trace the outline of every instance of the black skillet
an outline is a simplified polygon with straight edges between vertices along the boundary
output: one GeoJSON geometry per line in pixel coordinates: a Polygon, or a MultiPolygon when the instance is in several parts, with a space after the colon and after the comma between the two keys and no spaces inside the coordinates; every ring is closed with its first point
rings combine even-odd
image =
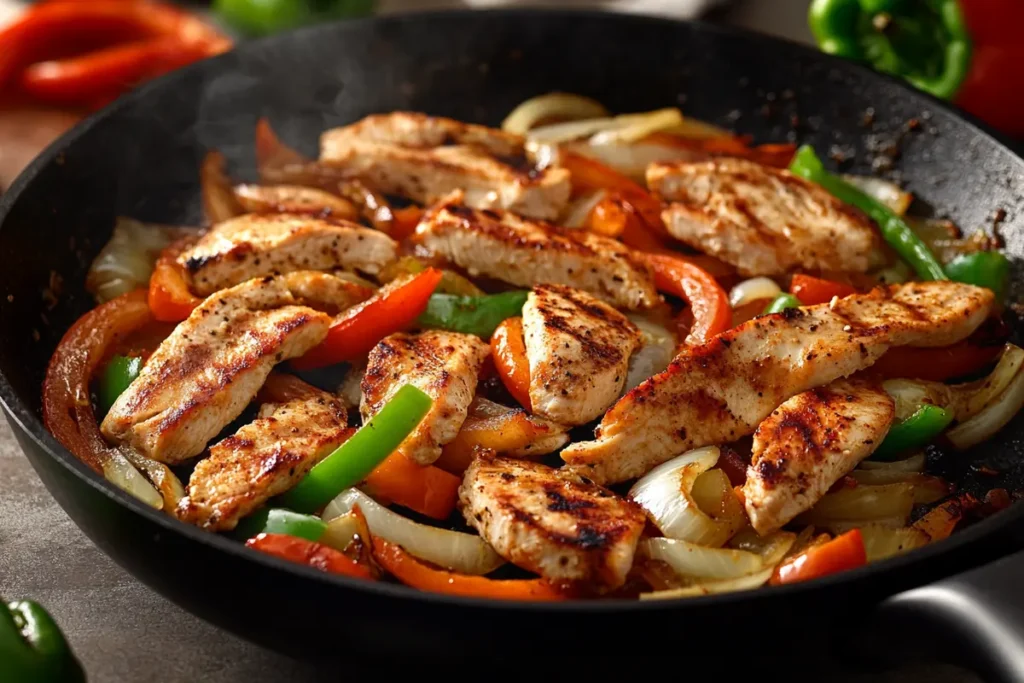
{"type": "MultiPolygon", "coordinates": [[[[909,618],[936,628],[985,671],[1024,681],[1024,596],[1014,580],[1024,555],[948,579],[1020,548],[1021,503],[932,546],[876,565],[804,585],[681,601],[503,604],[418,593],[396,585],[356,583],[253,553],[232,541],[197,530],[150,509],[96,477],[56,442],[40,421],[40,386],[50,354],[63,331],[93,303],[83,288],[84,271],[109,236],[114,216],[191,224],[198,220],[197,166],[207,148],[224,151],[237,177],[253,176],[253,129],[258,117],[268,116],[285,140],[314,155],[319,132],[374,112],[408,109],[496,125],[515,104],[535,94],[559,90],[594,96],[614,111],[643,111],[671,105],[765,141],[801,140],[850,158],[844,168],[865,173],[890,159],[906,187],[969,230],[990,228],[993,211],[1007,211],[1000,229],[1010,254],[1024,257],[1024,162],[987,132],[930,98],[853,65],[786,42],[704,25],[586,12],[494,11],[405,16],[317,27],[256,42],[143,88],[64,136],[31,165],[0,202],[0,396],[19,442],[54,498],[97,545],[148,585],[210,622],[270,647],[302,657],[336,657],[368,652],[420,655],[514,652],[518,659],[539,651],[575,663],[655,653],[736,657],[738,645],[765,663],[840,637],[865,618],[882,640],[860,650],[900,650],[910,636],[882,630],[909,618]],[[55,305],[41,295],[55,281],[60,292],[55,305]]],[[[961,487],[1024,489],[1022,419],[976,453],[942,461],[961,487]],[[967,466],[980,458],[1004,473],[993,478],[967,466]]],[[[930,638],[922,640],[932,657],[948,655],[955,650],[930,638]]]]}

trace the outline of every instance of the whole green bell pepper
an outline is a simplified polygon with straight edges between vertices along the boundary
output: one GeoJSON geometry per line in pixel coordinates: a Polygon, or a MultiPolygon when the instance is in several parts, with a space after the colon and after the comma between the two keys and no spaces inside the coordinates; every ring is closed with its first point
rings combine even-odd
{"type": "Polygon", "coordinates": [[[0,601],[0,680],[21,683],[82,683],[86,680],[84,672],[56,623],[43,607],[32,601],[16,601],[4,604],[0,601]]]}
{"type": "Polygon", "coordinates": [[[499,324],[509,318],[519,316],[529,294],[527,291],[512,291],[492,295],[476,296],[459,296],[448,294],[433,294],[430,298],[427,308],[417,321],[422,327],[443,329],[468,334],[473,334],[488,340],[499,324]]]}
{"type": "Polygon", "coordinates": [[[879,71],[904,78],[920,89],[942,99],[949,99],[956,93],[970,70],[972,47],[967,26],[958,0],[814,0],[809,7],[808,24],[820,47],[825,52],[868,63],[879,71]]]}

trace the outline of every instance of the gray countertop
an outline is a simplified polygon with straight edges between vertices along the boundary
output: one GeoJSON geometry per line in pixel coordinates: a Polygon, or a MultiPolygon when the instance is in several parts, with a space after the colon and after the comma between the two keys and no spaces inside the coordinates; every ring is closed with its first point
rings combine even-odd
{"type": "MultiPolygon", "coordinates": [[[[53,501],[26,461],[5,423],[0,426],[0,597],[36,599],[47,607],[62,626],[93,682],[132,682],[137,681],[226,683],[240,681],[280,681],[335,680],[339,672],[322,672],[229,635],[188,614],[135,580],[94,546],[53,501]]],[[[744,2],[719,18],[729,23],[761,29],[790,39],[806,40],[805,15],[806,0],[761,0],[744,2]]],[[[832,667],[813,679],[853,683],[860,681],[954,683],[977,680],[965,671],[942,665],[916,665],[880,675],[846,674],[832,667]]]]}

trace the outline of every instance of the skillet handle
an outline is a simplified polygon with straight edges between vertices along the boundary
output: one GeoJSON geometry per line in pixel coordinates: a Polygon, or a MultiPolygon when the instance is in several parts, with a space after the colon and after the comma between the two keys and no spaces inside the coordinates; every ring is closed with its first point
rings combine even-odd
{"type": "Polygon", "coordinates": [[[873,638],[876,647],[893,648],[892,643],[907,642],[908,635],[913,636],[918,653],[933,659],[953,659],[975,671],[990,683],[1024,683],[1024,551],[945,580],[901,593],[881,603],[875,624],[880,626],[887,644],[873,638]]]}

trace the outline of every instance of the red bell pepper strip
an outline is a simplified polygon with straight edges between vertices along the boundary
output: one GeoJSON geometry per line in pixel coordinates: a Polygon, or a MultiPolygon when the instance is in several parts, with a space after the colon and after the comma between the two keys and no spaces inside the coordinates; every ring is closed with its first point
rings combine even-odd
{"type": "Polygon", "coordinates": [[[643,254],[644,258],[653,269],[657,288],[666,293],[685,299],[690,305],[694,320],[686,339],[686,344],[700,344],[704,343],[731,326],[732,313],[727,293],[708,272],[682,258],[665,254],[643,254]]]}
{"type": "Polygon", "coordinates": [[[368,580],[375,580],[370,568],[350,558],[343,553],[328,546],[297,537],[280,534],[261,533],[245,542],[247,547],[284,559],[316,568],[328,573],[338,574],[368,580]]]}
{"type": "Polygon", "coordinates": [[[780,564],[769,581],[770,585],[781,585],[810,580],[862,566],[866,564],[867,560],[863,539],[859,529],[854,529],[823,544],[813,546],[780,564]]]}
{"type": "Polygon", "coordinates": [[[381,289],[370,299],[347,310],[336,319],[323,342],[291,363],[295,369],[304,370],[317,368],[356,359],[366,354],[386,336],[411,326],[427,307],[431,295],[441,280],[443,273],[439,269],[429,268],[407,280],[398,281],[381,289]]]}
{"type": "Polygon", "coordinates": [[[187,238],[171,245],[162,252],[155,264],[150,280],[148,294],[148,303],[155,319],[162,322],[179,322],[186,319],[203,300],[194,296],[189,289],[180,265],[176,262],[177,256],[192,242],[187,238]]]}
{"type": "Polygon", "coordinates": [[[574,191],[586,191],[607,190],[617,194],[621,202],[631,207],[640,216],[647,227],[657,235],[668,237],[667,232],[661,218],[662,207],[660,202],[645,189],[625,175],[597,161],[576,153],[563,150],[560,154],[560,165],[570,171],[574,191]]]}
{"type": "Polygon", "coordinates": [[[790,293],[800,300],[802,305],[808,306],[827,303],[831,301],[834,296],[842,298],[857,293],[856,289],[846,284],[818,278],[803,274],[796,274],[791,278],[790,293]]]}
{"type": "Polygon", "coordinates": [[[535,601],[553,601],[566,600],[567,596],[558,591],[543,579],[507,580],[497,580],[479,576],[462,575],[434,568],[415,558],[399,546],[374,536],[373,541],[373,556],[377,563],[404,584],[425,591],[461,596],[502,600],[535,601]]]}
{"type": "Polygon", "coordinates": [[[397,241],[403,241],[412,235],[415,231],[424,213],[424,209],[414,206],[410,206],[404,208],[392,209],[392,216],[391,229],[388,235],[397,241]]]}
{"type": "Polygon", "coordinates": [[[394,452],[371,472],[364,482],[364,488],[372,497],[386,500],[438,520],[445,520],[450,516],[456,505],[461,478],[432,465],[424,466],[415,463],[400,452],[394,452]]]}
{"type": "Polygon", "coordinates": [[[50,360],[42,390],[43,418],[47,428],[61,444],[88,466],[102,474],[105,463],[109,460],[110,448],[101,436],[90,398],[90,381],[117,343],[132,333],[154,320],[146,301],[146,290],[140,289],[125,294],[93,309],[81,317],[64,335],[50,360]]]}
{"type": "Polygon", "coordinates": [[[884,378],[907,378],[941,382],[974,374],[994,362],[1003,350],[1002,346],[977,345],[969,339],[950,346],[934,348],[910,347],[899,347],[890,349],[872,366],[871,371],[879,374],[884,378]]]}
{"type": "Polygon", "coordinates": [[[529,391],[530,383],[529,363],[526,356],[525,343],[521,317],[507,318],[496,329],[491,339],[492,357],[499,376],[508,391],[526,410],[531,411],[532,407],[529,391]]]}

